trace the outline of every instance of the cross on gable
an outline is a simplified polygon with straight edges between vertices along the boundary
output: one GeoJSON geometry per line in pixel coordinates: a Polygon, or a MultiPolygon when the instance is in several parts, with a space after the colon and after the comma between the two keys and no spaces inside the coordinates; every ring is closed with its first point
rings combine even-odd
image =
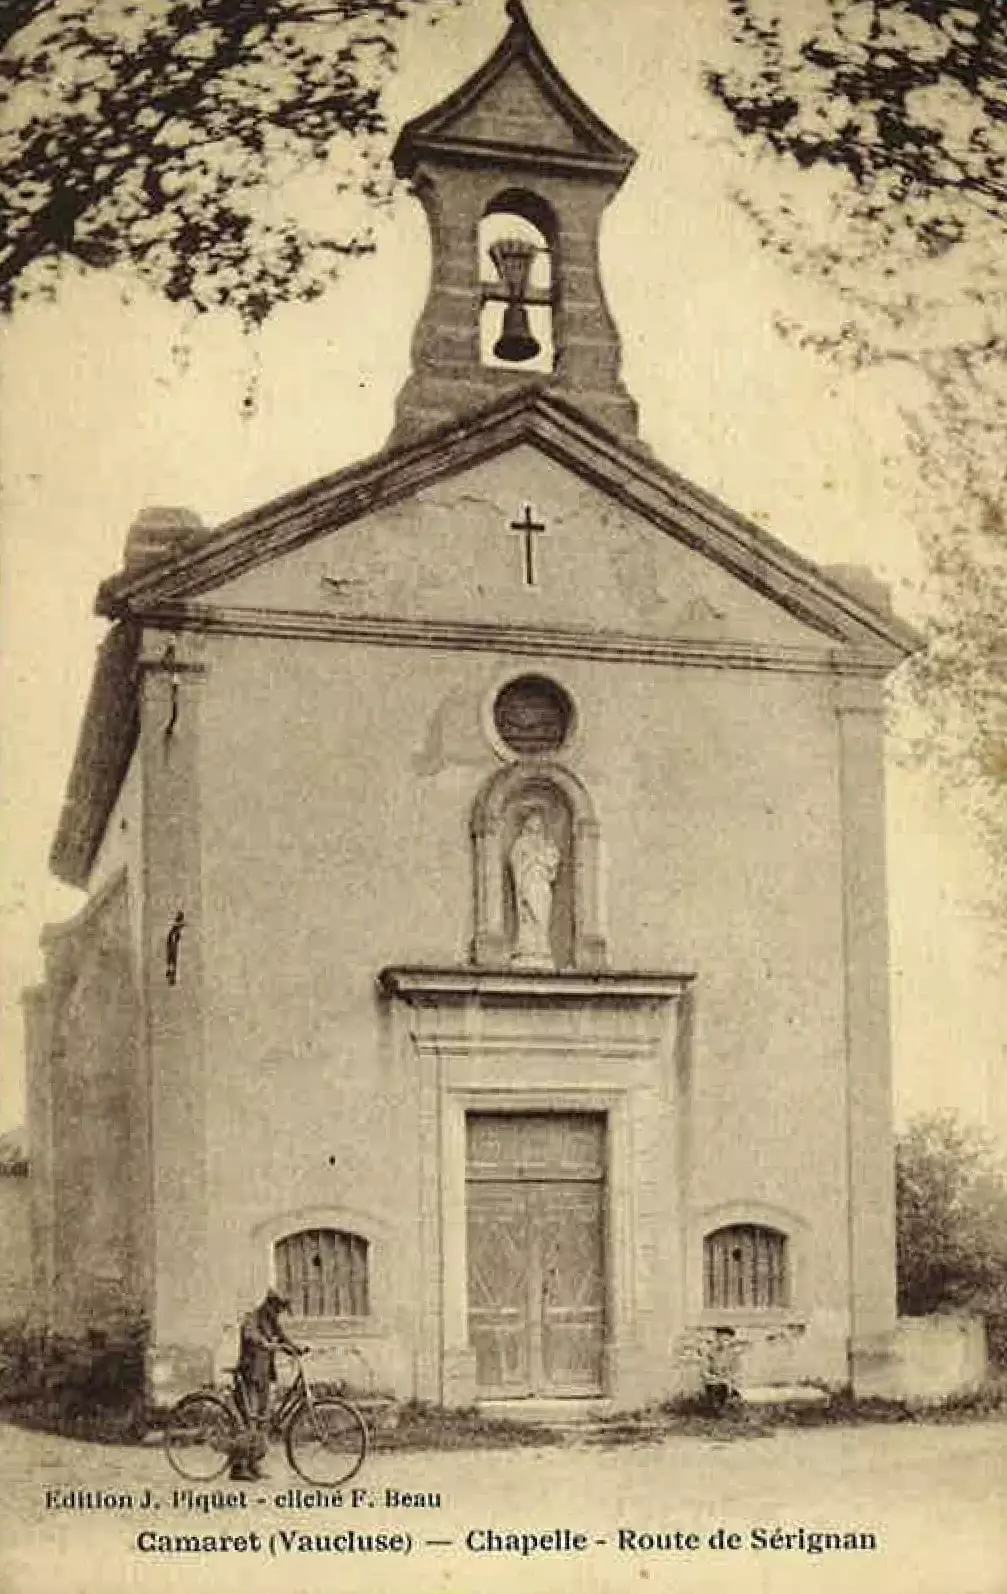
{"type": "Polygon", "coordinates": [[[511,522],[509,529],[523,536],[523,573],[525,586],[537,586],[537,575],[534,540],[536,535],[544,533],[547,529],[545,523],[534,519],[531,505],[526,503],[523,508],[523,515],[521,519],[511,522]]]}

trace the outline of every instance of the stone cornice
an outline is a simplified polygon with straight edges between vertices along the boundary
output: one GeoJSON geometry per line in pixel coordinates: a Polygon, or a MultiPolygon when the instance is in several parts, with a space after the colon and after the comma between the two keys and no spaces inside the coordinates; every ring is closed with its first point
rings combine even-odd
{"type": "Polygon", "coordinates": [[[408,966],[384,968],[378,976],[379,989],[386,995],[417,1005],[439,1005],[477,1000],[554,1004],[558,1002],[646,1003],[678,1001],[695,980],[694,974],[633,971],[603,971],[591,972],[408,966]]]}
{"type": "Polygon", "coordinates": [[[210,634],[357,643],[454,651],[487,651],[539,658],[543,655],[668,666],[753,670],[816,675],[886,676],[891,669],[889,654],[879,649],[856,650],[838,646],[806,646],[752,642],[741,639],[668,637],[538,626],[378,615],[333,615],[307,611],[219,605],[197,599],[187,603],[160,603],[134,612],[139,620],[159,628],[210,634]]]}
{"type": "MultiPolygon", "coordinates": [[[[508,144],[501,141],[453,139],[441,141],[431,137],[423,143],[423,159],[434,158],[444,163],[481,169],[493,167],[508,171],[527,171],[541,177],[543,170],[543,155],[539,147],[508,144]]],[[[617,177],[621,168],[613,163],[599,161],[597,157],[570,151],[548,153],[548,170],[550,175],[586,177],[602,174],[617,177]]]]}

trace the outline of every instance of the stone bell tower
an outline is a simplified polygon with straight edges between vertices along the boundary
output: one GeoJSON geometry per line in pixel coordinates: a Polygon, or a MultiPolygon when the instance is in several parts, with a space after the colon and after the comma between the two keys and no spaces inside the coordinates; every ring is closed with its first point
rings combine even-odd
{"type": "Polygon", "coordinates": [[[598,260],[601,215],[632,169],[636,153],[604,124],[566,84],[540,45],[519,0],[508,0],[510,28],[489,61],[446,99],[403,127],[393,155],[397,174],[410,179],[425,209],[431,230],[433,259],[429,295],[414,336],[412,372],[399,396],[393,442],[404,442],[442,422],[485,406],[509,390],[533,382],[565,395],[613,430],[636,437],[638,413],[621,380],[619,335],[605,299],[598,260]]]}

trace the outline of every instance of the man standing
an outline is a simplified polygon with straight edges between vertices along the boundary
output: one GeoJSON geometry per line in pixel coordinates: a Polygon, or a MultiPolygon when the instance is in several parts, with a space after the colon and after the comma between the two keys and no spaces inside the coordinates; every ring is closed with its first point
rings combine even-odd
{"type": "Polygon", "coordinates": [[[248,1457],[237,1456],[231,1470],[232,1478],[258,1478],[262,1476],[261,1461],[265,1451],[265,1428],[269,1407],[270,1384],[276,1380],[276,1351],[281,1348],[296,1351],[300,1348],[289,1338],[280,1322],[280,1314],[290,1310],[290,1303],[276,1290],[270,1287],[261,1303],[244,1317],[241,1322],[238,1376],[248,1402],[248,1411],[252,1432],[252,1443],[248,1457]]]}

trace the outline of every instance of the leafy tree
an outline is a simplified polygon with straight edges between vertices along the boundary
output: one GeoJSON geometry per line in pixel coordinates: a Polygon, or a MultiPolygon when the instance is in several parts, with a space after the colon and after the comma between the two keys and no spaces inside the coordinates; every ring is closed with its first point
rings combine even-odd
{"type": "Polygon", "coordinates": [[[1007,577],[1007,479],[991,438],[988,453],[976,417],[984,411],[997,419],[990,429],[1007,438],[1007,393],[968,379],[967,356],[962,356],[963,384],[960,395],[949,373],[938,390],[940,426],[907,416],[911,446],[917,457],[921,481],[931,493],[931,515],[919,528],[929,571],[923,596],[929,607],[926,649],[913,659],[906,679],[907,694],[921,713],[903,717],[904,742],[915,757],[965,794],[977,832],[986,839],[990,867],[987,898],[998,919],[1007,903],[1007,577]]]}
{"type": "Polygon", "coordinates": [[[962,1125],[952,1114],[919,1117],[898,1137],[896,1149],[897,1267],[899,1313],[921,1316],[951,1306],[1003,1311],[1007,1308],[1007,1183],[990,1141],[980,1132],[962,1125]]]}
{"type": "Polygon", "coordinates": [[[1007,651],[1002,623],[1007,607],[1007,277],[1003,241],[1007,227],[1007,0],[725,0],[732,23],[721,60],[707,71],[707,86],[744,136],[778,157],[779,196],[767,204],[754,198],[755,185],[737,197],[757,225],[761,242],[786,257],[794,271],[834,289],[831,314],[812,328],[782,317],[780,331],[857,371],[882,364],[910,367],[923,398],[905,415],[908,445],[916,459],[920,534],[929,572],[924,594],[929,647],[915,662],[909,686],[926,715],[915,748],[962,789],[992,844],[995,904],[1007,900],[1007,651]]]}
{"type": "Polygon", "coordinates": [[[849,220],[864,223],[863,237],[875,249],[895,243],[906,231],[927,255],[940,255],[964,238],[973,222],[986,218],[1001,227],[1007,216],[1007,0],[822,0],[787,6],[755,0],[728,0],[738,54],[729,67],[710,69],[706,82],[745,136],[759,136],[776,154],[792,157],[799,167],[826,166],[850,179],[839,204],[849,220]]]}
{"type": "Polygon", "coordinates": [[[92,267],[129,265],[167,296],[202,310],[227,305],[249,326],[259,325],[280,303],[317,297],[344,259],[372,248],[369,209],[391,193],[391,172],[383,157],[381,92],[395,60],[397,28],[410,11],[426,5],[434,15],[439,0],[5,0],[0,10],[0,87],[5,83],[9,102],[0,130],[0,310],[66,260],[92,267]],[[312,207],[303,202],[318,175],[312,207]],[[345,196],[337,210],[330,197],[337,191],[345,196]]]}

